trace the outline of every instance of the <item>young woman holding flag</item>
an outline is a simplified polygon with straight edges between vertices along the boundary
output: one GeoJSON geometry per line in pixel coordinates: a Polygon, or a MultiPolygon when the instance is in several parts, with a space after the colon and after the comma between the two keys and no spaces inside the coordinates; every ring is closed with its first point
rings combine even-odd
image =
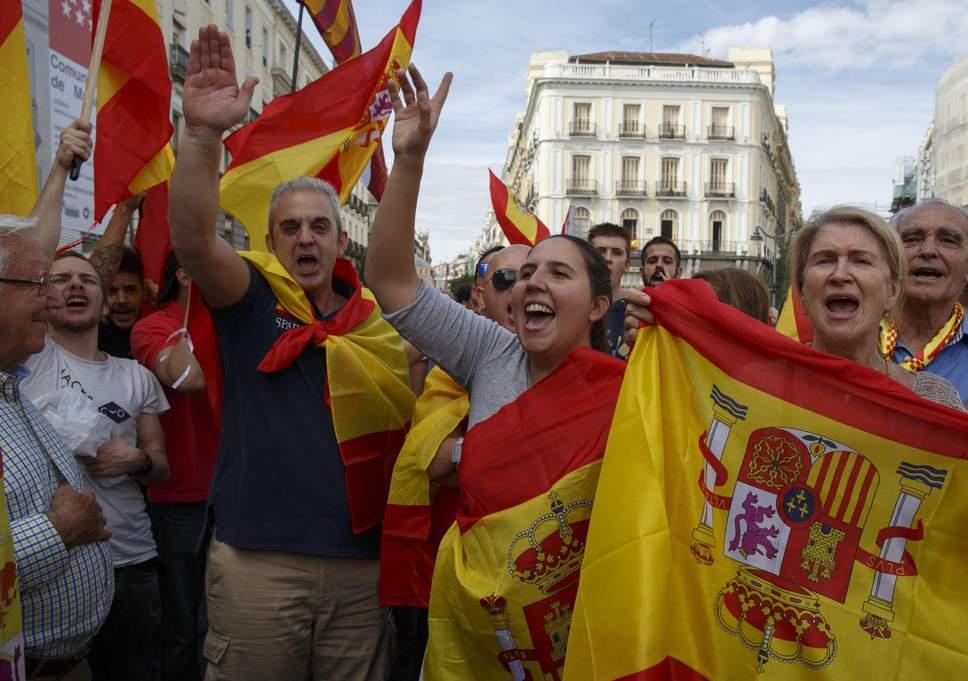
{"type": "Polygon", "coordinates": [[[562,236],[548,238],[533,248],[520,270],[510,298],[516,334],[458,305],[418,279],[411,254],[417,200],[425,156],[452,79],[447,73],[433,98],[416,68],[399,73],[400,86],[390,88],[395,114],[393,168],[370,236],[365,277],[391,325],[470,391],[469,432],[451,453],[461,490],[460,510],[437,555],[429,614],[430,639],[424,670],[425,680],[464,678],[525,678],[529,675],[562,673],[570,620],[599,469],[625,364],[592,348],[605,346],[604,317],[611,303],[609,271],[602,257],[583,240],[562,236]]]}

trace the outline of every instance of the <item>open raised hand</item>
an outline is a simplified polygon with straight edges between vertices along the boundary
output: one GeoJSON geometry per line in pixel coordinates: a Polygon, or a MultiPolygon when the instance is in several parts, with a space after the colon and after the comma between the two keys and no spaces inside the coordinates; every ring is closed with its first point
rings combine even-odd
{"type": "Polygon", "coordinates": [[[211,130],[219,135],[244,119],[249,109],[257,79],[253,77],[247,78],[240,88],[237,83],[235,62],[228,36],[213,25],[201,27],[197,39],[192,42],[183,96],[183,108],[187,127],[211,130]]]}
{"type": "Polygon", "coordinates": [[[400,83],[399,87],[392,81],[387,85],[395,115],[392,140],[393,149],[396,156],[409,156],[422,159],[426,152],[439,119],[440,113],[448,94],[453,75],[449,72],[445,73],[437,91],[431,99],[427,85],[414,63],[409,65],[410,79],[402,69],[397,73],[400,83]],[[403,101],[399,98],[402,92],[403,101]]]}

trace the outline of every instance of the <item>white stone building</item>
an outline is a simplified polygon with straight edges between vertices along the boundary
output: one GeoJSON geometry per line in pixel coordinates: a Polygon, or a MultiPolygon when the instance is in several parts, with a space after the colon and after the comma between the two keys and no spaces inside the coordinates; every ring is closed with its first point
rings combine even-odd
{"type": "MultiPolygon", "coordinates": [[[[734,49],[726,62],[692,55],[627,52],[608,52],[570,56],[563,51],[534,53],[529,64],[526,105],[512,132],[503,176],[510,189],[556,233],[572,205],[575,231],[582,236],[593,223],[610,221],[630,228],[639,246],[660,233],[677,241],[682,251],[686,275],[703,268],[738,266],[767,272],[772,265],[777,242],[771,237],[796,228],[801,221],[800,192],[787,140],[787,119],[784,109],[773,102],[775,79],[772,51],[766,49],[734,49]],[[767,238],[751,240],[758,227],[767,238]]],[[[481,237],[483,248],[501,240],[501,233],[491,215],[481,237]]],[[[639,281],[637,256],[628,283],[639,281]]]]}
{"type": "Polygon", "coordinates": [[[968,204],[968,57],[952,65],[941,77],[936,92],[935,112],[930,142],[930,169],[933,173],[933,195],[958,205],[968,204]]]}

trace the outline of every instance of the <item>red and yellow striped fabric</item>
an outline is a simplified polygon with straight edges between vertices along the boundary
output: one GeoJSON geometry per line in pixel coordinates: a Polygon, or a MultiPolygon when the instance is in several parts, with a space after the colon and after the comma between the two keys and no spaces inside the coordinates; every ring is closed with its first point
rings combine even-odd
{"type": "Polygon", "coordinates": [[[407,431],[415,401],[409,382],[409,366],[400,337],[384,319],[373,295],[362,286],[351,263],[343,258],[337,259],[333,276],[352,284],[355,293],[339,312],[325,322],[318,322],[303,289],[295,282],[273,254],[249,251],[240,254],[256,267],[272,288],[280,307],[305,325],[281,336],[259,366],[260,370],[270,372],[284,368],[293,358],[293,343],[307,342],[307,337],[292,338],[305,332],[325,351],[327,382],[325,395],[331,411],[337,441],[345,469],[345,481],[354,532],[361,532],[379,523],[383,518],[391,472],[407,431]],[[317,323],[321,324],[323,333],[315,334],[317,323]]]}
{"type": "Polygon", "coordinates": [[[352,0],[303,0],[325,43],[332,53],[337,64],[341,64],[360,55],[361,49],[359,32],[354,12],[352,0]]]}
{"type": "Polygon", "coordinates": [[[650,293],[657,324],[642,331],[627,368],[602,467],[569,642],[565,681],[762,679],[768,681],[951,679],[964,677],[968,646],[962,624],[968,601],[968,537],[968,416],[924,400],[879,371],[802,346],[718,302],[709,287],[687,280],[667,283],[650,293]]]}
{"type": "Polygon", "coordinates": [[[31,107],[31,93],[28,73],[27,56],[21,0],[0,0],[0,92],[4,92],[4,105],[0,114],[0,213],[26,216],[32,211],[38,192],[38,184],[31,107]]]}
{"type": "Polygon", "coordinates": [[[797,285],[794,281],[790,286],[777,323],[776,329],[783,335],[808,345],[813,339],[812,325],[803,308],[802,301],[797,285]]]}
{"type": "Polygon", "coordinates": [[[459,496],[456,488],[439,486],[429,480],[427,469],[444,440],[465,420],[469,410],[468,392],[437,366],[426,376],[424,389],[416,403],[410,429],[393,470],[383,528],[381,552],[380,598],[382,604],[421,607],[428,607],[435,558],[440,541],[455,519],[459,496]]]}
{"type": "MultiPolygon", "coordinates": [[[[112,205],[170,178],[174,160],[169,143],[173,129],[170,119],[171,88],[166,47],[154,0],[113,0],[97,83],[97,110],[94,164],[95,183],[94,218],[99,222],[112,205]]],[[[95,0],[94,16],[99,18],[100,0],[95,0]]]]}
{"type": "Polygon", "coordinates": [[[263,111],[259,118],[224,140],[233,160],[221,181],[221,206],[246,226],[252,248],[263,249],[267,230],[267,208],[272,190],[281,182],[304,176],[316,176],[332,184],[343,203],[347,200],[377,147],[392,110],[387,84],[399,69],[405,69],[409,64],[421,8],[421,0],[413,0],[396,27],[388,33],[377,47],[335,69],[296,93],[274,99],[263,111]]]}
{"type": "Polygon", "coordinates": [[[531,246],[551,235],[549,229],[515,197],[511,195],[506,185],[489,170],[490,183],[490,193],[495,216],[510,244],[521,244],[531,246]]]}
{"type": "Polygon", "coordinates": [[[577,349],[553,372],[488,419],[471,427],[466,436],[458,476],[462,493],[457,518],[441,542],[433,576],[428,624],[429,640],[423,671],[424,681],[450,681],[456,679],[560,679],[564,666],[570,621],[605,445],[624,369],[624,363],[588,347],[577,349]]]}

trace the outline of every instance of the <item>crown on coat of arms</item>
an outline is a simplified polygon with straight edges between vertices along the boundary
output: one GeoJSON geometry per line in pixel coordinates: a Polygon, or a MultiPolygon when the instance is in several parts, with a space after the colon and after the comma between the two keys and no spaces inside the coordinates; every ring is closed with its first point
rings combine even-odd
{"type": "Polygon", "coordinates": [[[526,583],[534,584],[545,594],[554,593],[573,583],[577,578],[583,557],[589,524],[589,513],[592,506],[592,500],[578,500],[565,504],[553,490],[549,495],[550,511],[539,516],[528,529],[521,531],[513,538],[508,553],[508,569],[510,574],[526,583]],[[576,513],[577,509],[586,509],[579,520],[576,513]],[[520,546],[526,543],[527,547],[516,554],[520,546]]]}

